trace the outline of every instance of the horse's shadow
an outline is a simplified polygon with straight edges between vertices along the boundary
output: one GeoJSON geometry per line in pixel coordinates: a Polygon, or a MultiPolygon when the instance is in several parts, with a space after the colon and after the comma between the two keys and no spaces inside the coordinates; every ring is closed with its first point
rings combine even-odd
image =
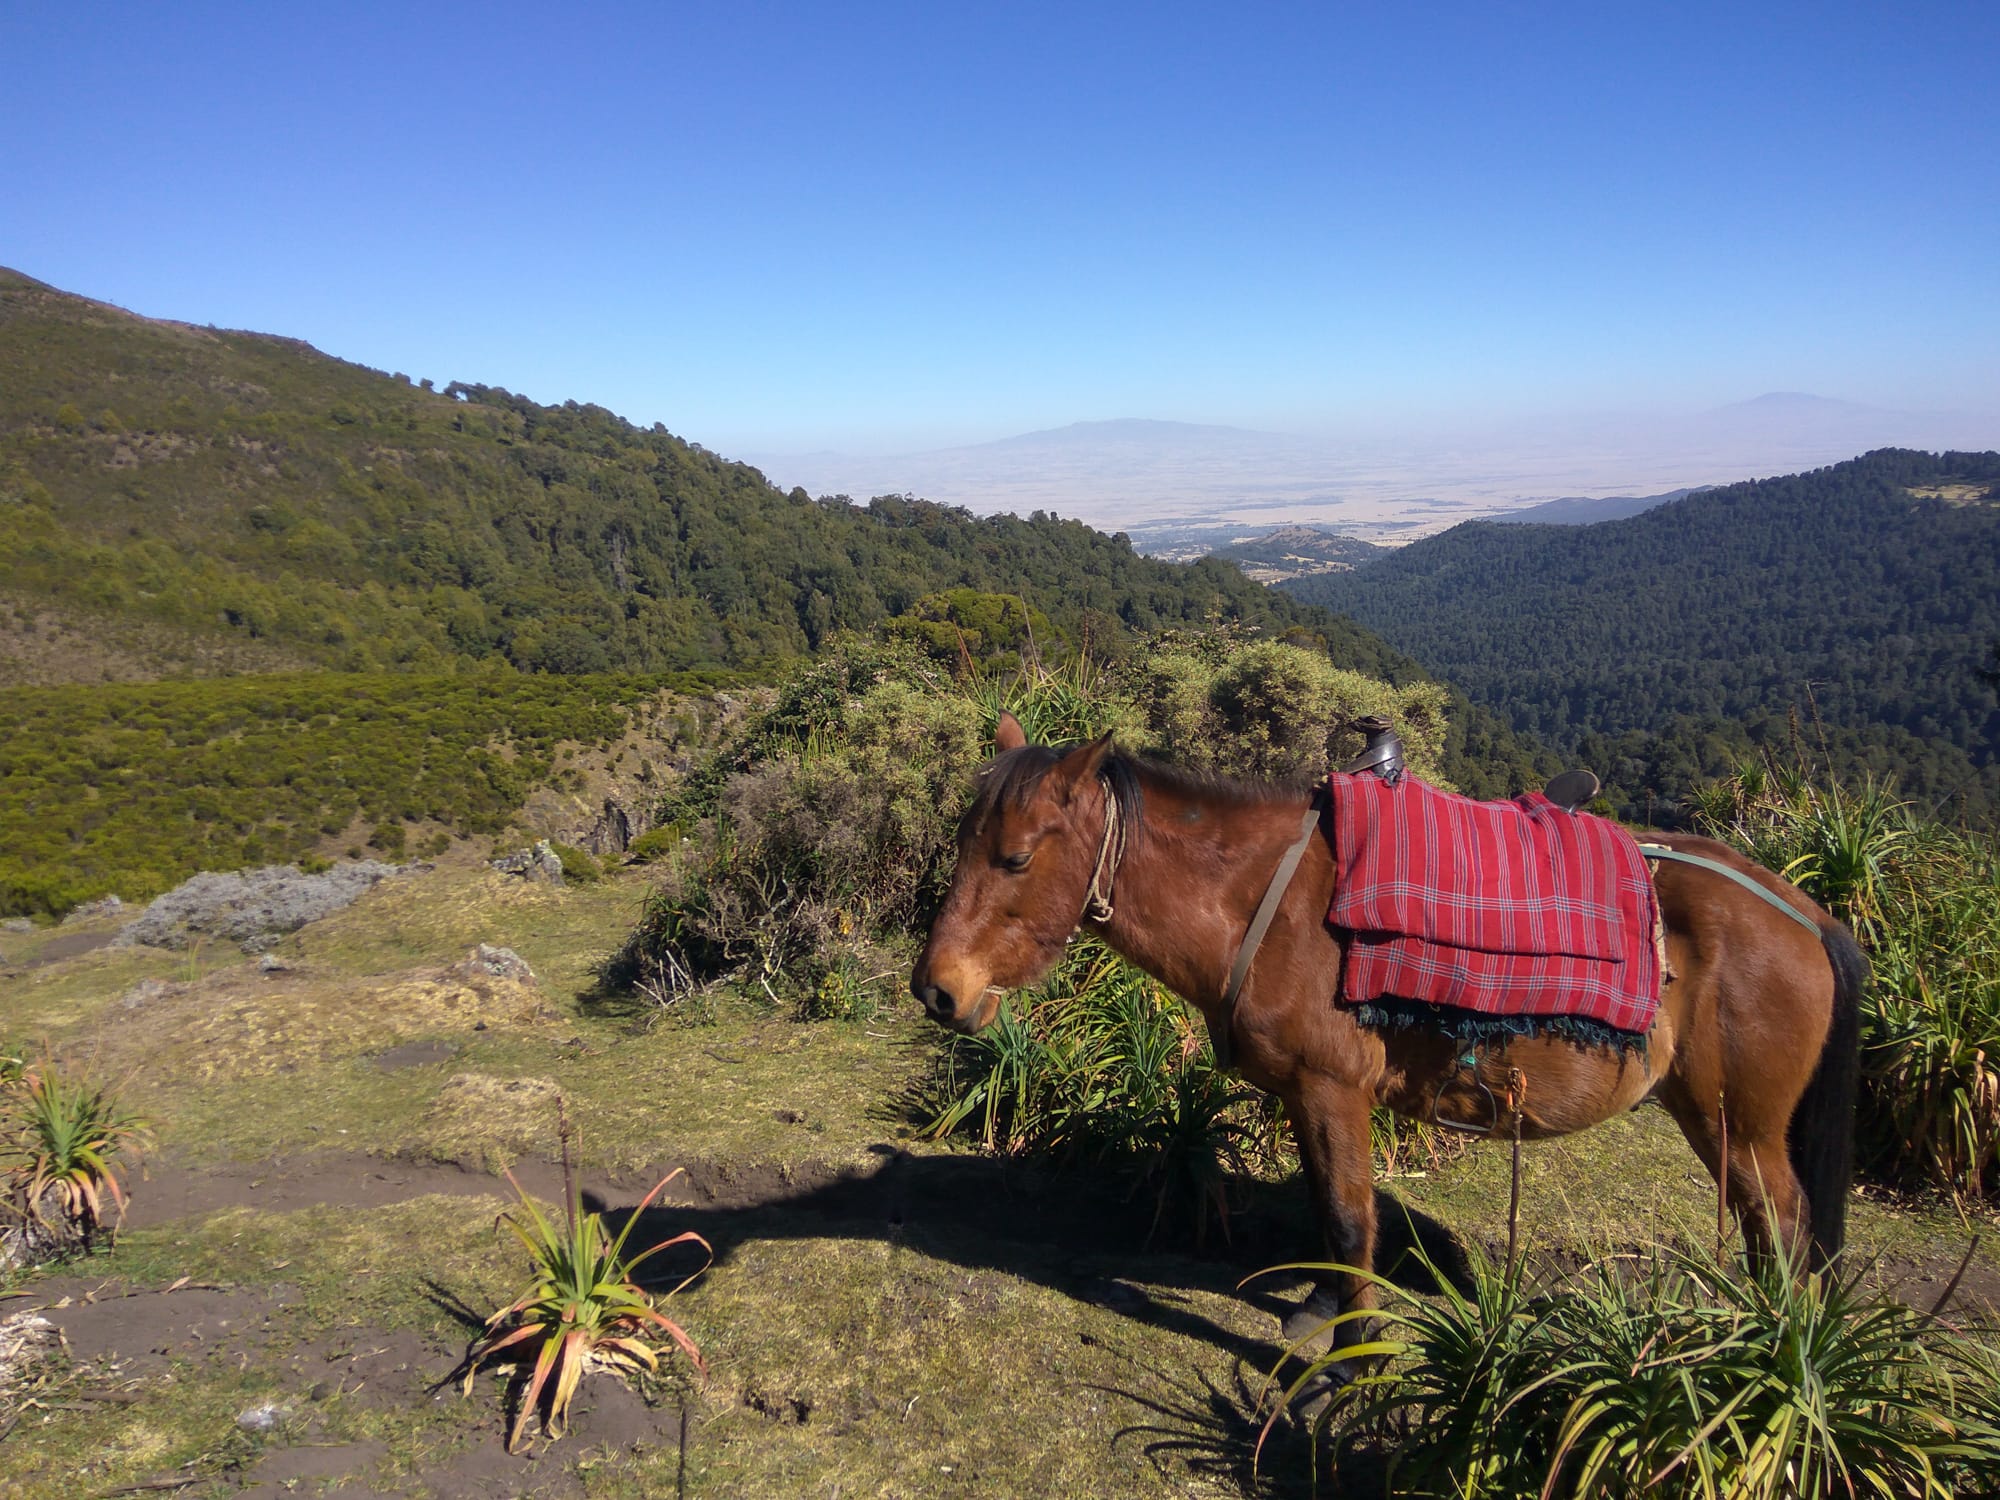
{"type": "MultiPolygon", "coordinates": [[[[1302,1282],[1298,1276],[1258,1278],[1237,1293],[1238,1283],[1265,1267],[1317,1259],[1301,1183],[1240,1183],[1223,1258],[1149,1246],[1155,1208],[1147,1194],[1127,1194],[1109,1172],[1059,1171],[989,1157],[914,1154],[883,1144],[870,1166],[785,1193],[648,1208],[633,1227],[627,1251],[636,1254],[692,1229],[713,1249],[711,1268],[726,1266],[745,1244],[786,1240],[842,1238],[892,1242],[966,1269],[996,1271],[1038,1284],[1070,1298],[1106,1306],[1143,1324],[1203,1342],[1238,1360],[1270,1370],[1285,1352],[1276,1327],[1302,1282]],[[1268,1338],[1249,1337],[1200,1312],[1181,1292],[1235,1293],[1273,1318],[1268,1338]]],[[[1469,1270],[1464,1249],[1444,1225],[1378,1190],[1377,1270],[1415,1291],[1435,1290],[1432,1271],[1469,1290],[1469,1270]]],[[[698,1247],[681,1244],[653,1256],[641,1268],[645,1285],[670,1286],[703,1274],[704,1254],[698,1247]]],[[[586,1191],[586,1206],[602,1214],[613,1232],[623,1229],[633,1210],[586,1191]]]]}

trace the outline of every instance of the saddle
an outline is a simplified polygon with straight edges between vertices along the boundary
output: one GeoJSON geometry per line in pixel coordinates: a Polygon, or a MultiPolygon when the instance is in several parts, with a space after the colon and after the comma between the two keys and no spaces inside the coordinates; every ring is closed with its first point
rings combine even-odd
{"type": "Polygon", "coordinates": [[[1575,770],[1554,779],[1546,790],[1504,801],[1482,802],[1432,787],[1408,771],[1399,737],[1388,719],[1370,717],[1353,725],[1366,736],[1362,753],[1328,778],[1336,882],[1328,922],[1347,935],[1339,998],[1346,1006],[1399,999],[1495,1017],[1584,1018],[1628,1035],[1644,1033],[1658,1004],[1661,969],[1656,941],[1658,909],[1645,856],[1631,835],[1611,821],[1578,810],[1600,789],[1593,773],[1575,770]]]}

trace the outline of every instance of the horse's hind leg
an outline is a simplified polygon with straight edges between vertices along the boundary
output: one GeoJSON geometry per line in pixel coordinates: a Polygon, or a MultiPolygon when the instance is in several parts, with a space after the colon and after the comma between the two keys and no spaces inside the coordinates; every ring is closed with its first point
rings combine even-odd
{"type": "MultiPolygon", "coordinates": [[[[1370,1138],[1370,1094],[1320,1074],[1306,1074],[1286,1097],[1327,1262],[1357,1269],[1316,1273],[1314,1287],[1283,1323],[1283,1334],[1288,1343],[1312,1340],[1329,1321],[1342,1312],[1375,1306],[1374,1284],[1358,1272],[1372,1271],[1376,1224],[1370,1138]]],[[[1355,1319],[1336,1326],[1327,1342],[1336,1349],[1365,1341],[1367,1319],[1355,1319]]]]}
{"type": "Polygon", "coordinates": [[[1706,1109],[1700,1106],[1685,1087],[1667,1087],[1660,1095],[1694,1150],[1726,1193],[1729,1208],[1737,1215],[1752,1255],[1764,1256],[1781,1247],[1803,1267],[1809,1233],[1808,1206],[1786,1149],[1790,1107],[1778,1114],[1769,1098],[1732,1103],[1726,1096],[1709,1099],[1706,1109]],[[1723,1148],[1725,1133],[1727,1142],[1726,1180],[1724,1175],[1723,1148]]]}

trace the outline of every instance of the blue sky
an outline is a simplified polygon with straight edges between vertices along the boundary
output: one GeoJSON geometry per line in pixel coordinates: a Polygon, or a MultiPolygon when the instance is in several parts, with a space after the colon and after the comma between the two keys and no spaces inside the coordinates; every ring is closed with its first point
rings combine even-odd
{"type": "Polygon", "coordinates": [[[2000,408],[2000,5],[1240,4],[1236,5],[828,4],[7,6],[0,24],[0,264],[150,314],[293,334],[376,367],[599,402],[729,452],[914,447],[1128,414],[1293,430],[1377,423],[1448,427],[1581,408],[1689,409],[1788,388],[1907,408],[2000,408]]]}

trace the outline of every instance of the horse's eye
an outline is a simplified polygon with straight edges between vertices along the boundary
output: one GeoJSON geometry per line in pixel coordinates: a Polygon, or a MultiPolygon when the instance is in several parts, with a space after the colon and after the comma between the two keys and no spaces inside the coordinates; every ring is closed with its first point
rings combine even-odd
{"type": "Polygon", "coordinates": [[[1002,861],[1003,866],[1010,872],[1019,873],[1027,868],[1033,857],[1032,852],[1021,852],[1005,856],[1002,861]]]}

